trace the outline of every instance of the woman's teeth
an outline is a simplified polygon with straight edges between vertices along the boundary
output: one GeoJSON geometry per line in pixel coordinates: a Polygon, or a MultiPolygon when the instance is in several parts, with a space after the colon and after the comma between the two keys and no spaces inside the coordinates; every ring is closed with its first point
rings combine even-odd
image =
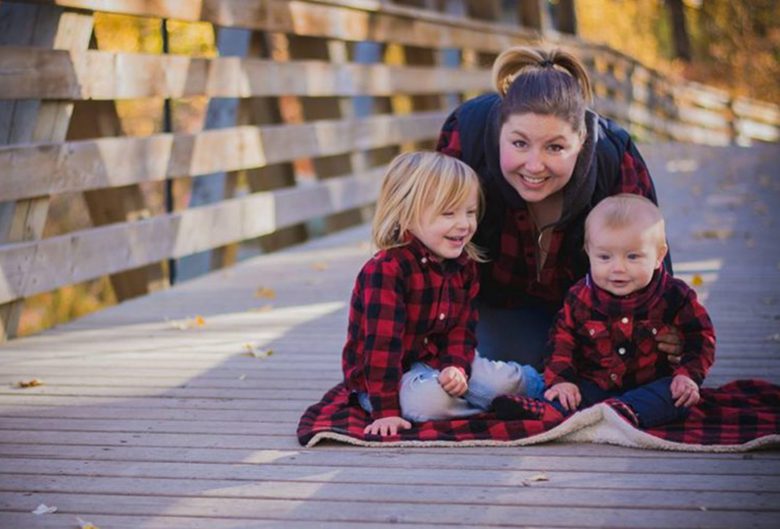
{"type": "Polygon", "coordinates": [[[528,175],[523,175],[522,178],[532,184],[539,184],[543,182],[548,178],[546,177],[541,177],[541,178],[526,176],[528,175]]]}

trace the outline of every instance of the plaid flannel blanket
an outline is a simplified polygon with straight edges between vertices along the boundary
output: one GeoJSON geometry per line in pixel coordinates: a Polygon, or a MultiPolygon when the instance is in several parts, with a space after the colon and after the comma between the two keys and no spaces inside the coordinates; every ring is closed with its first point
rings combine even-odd
{"type": "Polygon", "coordinates": [[[527,445],[556,440],[563,441],[607,443],[646,448],[693,451],[743,451],[771,446],[780,446],[780,387],[760,380],[738,380],[717,388],[703,388],[701,401],[694,407],[686,420],[646,430],[638,430],[606,404],[602,403],[572,415],[562,421],[526,420],[500,420],[488,412],[462,419],[418,423],[394,436],[365,435],[362,430],[372,421],[353,395],[341,383],[328,391],[319,402],[309,407],[300,419],[297,432],[299,443],[310,447],[325,439],[366,446],[507,445],[527,445]]]}

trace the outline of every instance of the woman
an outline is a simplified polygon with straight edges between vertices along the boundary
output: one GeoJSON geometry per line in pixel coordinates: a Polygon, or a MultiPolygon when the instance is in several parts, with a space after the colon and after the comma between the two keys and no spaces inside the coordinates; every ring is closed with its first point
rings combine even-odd
{"type": "MultiPolygon", "coordinates": [[[[479,354],[493,360],[512,360],[542,369],[550,326],[568,288],[587,273],[588,263],[583,248],[584,219],[593,206],[607,196],[623,193],[640,194],[657,203],[654,186],[644,162],[626,131],[586,107],[591,98],[590,80],[582,64],[571,54],[558,50],[518,47],[506,50],[494,61],[493,80],[498,93],[485,95],[464,103],[449,116],[442,129],[437,149],[469,164],[478,173],[486,197],[486,212],[473,241],[486,251],[489,261],[480,265],[481,287],[479,298],[480,320],[477,329],[479,354]]],[[[678,361],[681,348],[677,334],[658,335],[659,348],[678,361]]],[[[664,266],[671,272],[671,261],[668,254],[664,266]]]]}

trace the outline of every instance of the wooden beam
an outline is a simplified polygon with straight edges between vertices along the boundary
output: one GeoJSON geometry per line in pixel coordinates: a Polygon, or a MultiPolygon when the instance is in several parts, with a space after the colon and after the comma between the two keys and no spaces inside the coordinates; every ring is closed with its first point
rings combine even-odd
{"type": "Polygon", "coordinates": [[[286,95],[309,96],[387,96],[397,93],[439,93],[447,91],[490,90],[490,72],[486,69],[459,70],[450,68],[405,67],[346,63],[335,64],[320,60],[303,60],[287,62],[241,57],[194,58],[186,56],[104,52],[98,51],[69,52],[32,48],[4,47],[0,59],[0,97],[7,99],[35,98],[44,99],[97,100],[154,97],[175,98],[200,95],[223,98],[238,98],[286,95]]]}
{"type": "MultiPolygon", "coordinates": [[[[91,15],[65,12],[60,8],[49,6],[27,6],[7,2],[0,5],[0,18],[2,22],[3,43],[47,47],[66,50],[87,49],[92,32],[93,22],[91,15]]],[[[10,112],[14,119],[8,123],[6,130],[0,131],[0,142],[61,141],[65,139],[73,109],[73,103],[60,101],[41,101],[33,100],[4,103],[4,112],[10,112]]],[[[42,193],[16,203],[3,203],[0,197],[0,220],[9,224],[0,227],[0,243],[40,239],[43,235],[49,208],[49,197],[42,193]]],[[[16,335],[23,306],[22,301],[0,305],[0,342],[16,335]]]]}
{"type": "Polygon", "coordinates": [[[140,2],[136,0],[24,0],[30,2],[43,3],[88,10],[193,21],[207,21],[219,26],[234,27],[351,41],[363,41],[392,42],[404,45],[438,48],[465,47],[496,53],[514,44],[539,40],[541,34],[527,29],[463,19],[429,10],[394,6],[376,2],[348,2],[324,1],[310,2],[295,0],[170,0],[163,2],[140,2]]]}
{"type": "Polygon", "coordinates": [[[275,232],[279,229],[311,219],[369,204],[375,200],[385,168],[380,167],[355,176],[335,177],[306,186],[259,193],[140,221],[107,225],[38,241],[18,242],[0,247],[0,304],[71,284],[169,259],[174,258],[275,232]]]}
{"type": "Polygon", "coordinates": [[[408,141],[422,141],[436,137],[447,112],[423,112],[402,116],[383,115],[353,120],[329,120],[295,125],[245,126],[205,131],[195,134],[158,134],[146,137],[104,138],[71,142],[19,145],[0,147],[0,165],[3,169],[3,185],[0,189],[0,201],[34,197],[44,195],[121,186],[173,178],[260,167],[301,158],[334,155],[356,150],[365,150],[408,141]],[[127,159],[137,160],[132,164],[124,163],[127,159]]]}

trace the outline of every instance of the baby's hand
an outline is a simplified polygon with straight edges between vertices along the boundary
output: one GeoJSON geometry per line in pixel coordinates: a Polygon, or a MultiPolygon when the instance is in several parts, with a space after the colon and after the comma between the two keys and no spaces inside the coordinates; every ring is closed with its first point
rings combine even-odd
{"type": "Polygon", "coordinates": [[[380,435],[384,436],[389,435],[396,435],[399,428],[406,429],[410,429],[412,425],[410,422],[400,417],[394,416],[390,417],[386,417],[375,420],[369,425],[364,428],[364,434],[380,435]]]}
{"type": "Polygon", "coordinates": [[[550,401],[558,399],[563,407],[568,411],[576,410],[581,401],[581,395],[579,389],[575,384],[568,382],[562,382],[554,385],[544,393],[544,397],[550,401]]]}
{"type": "Polygon", "coordinates": [[[692,379],[684,375],[675,375],[671,383],[670,388],[672,397],[675,401],[675,407],[689,407],[695,405],[700,399],[699,387],[692,379]]]}
{"type": "Polygon", "coordinates": [[[460,397],[465,394],[468,389],[468,383],[465,374],[462,369],[454,366],[448,366],[441,371],[438,377],[438,380],[442,388],[452,397],[460,397]]]}

